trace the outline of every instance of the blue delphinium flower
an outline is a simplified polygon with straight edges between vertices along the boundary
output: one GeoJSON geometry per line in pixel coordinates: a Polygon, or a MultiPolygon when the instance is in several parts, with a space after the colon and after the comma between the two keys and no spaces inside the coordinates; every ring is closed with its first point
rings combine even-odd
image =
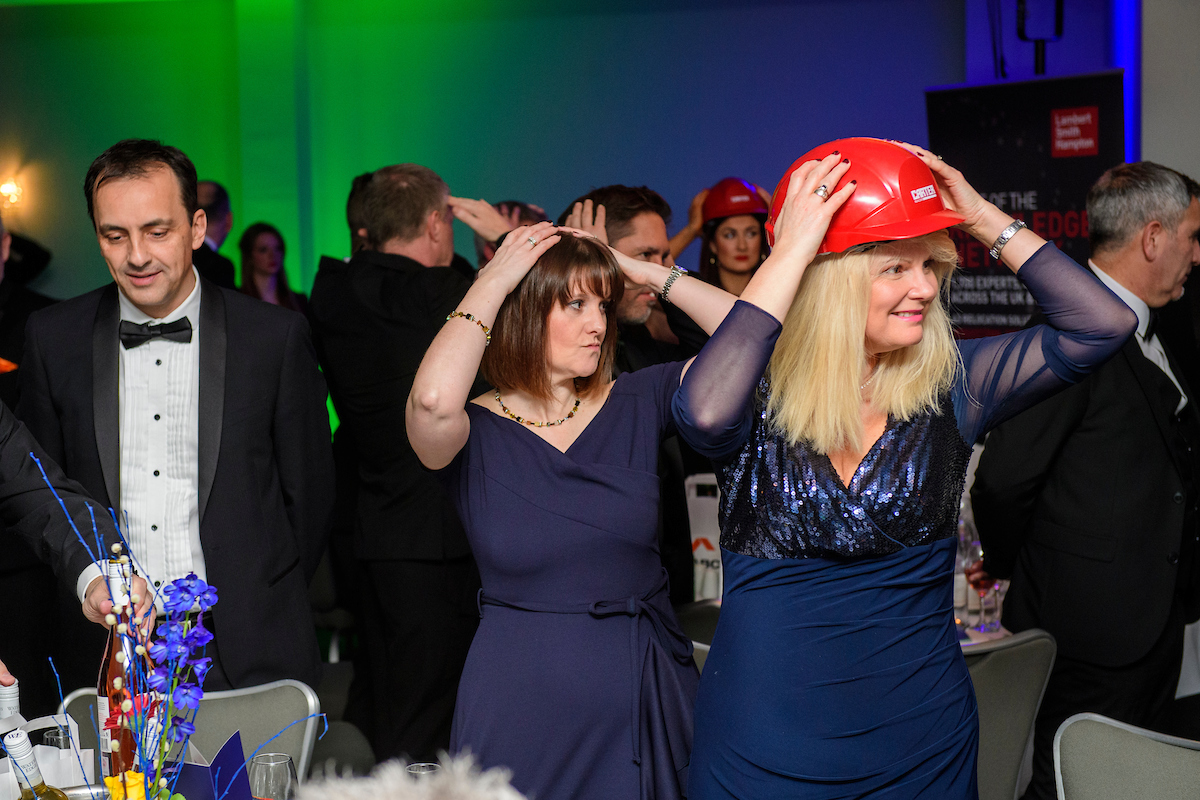
{"type": "Polygon", "coordinates": [[[202,658],[191,658],[188,662],[192,669],[198,684],[202,685],[205,677],[212,666],[212,659],[207,656],[202,658]]]}
{"type": "Polygon", "coordinates": [[[218,602],[218,597],[216,587],[200,581],[198,585],[198,589],[196,597],[196,601],[199,607],[202,612],[207,611],[218,602]]]}
{"type": "Polygon", "coordinates": [[[183,643],[188,647],[189,651],[194,651],[204,646],[213,640],[213,634],[205,628],[199,619],[183,639],[183,643]]]}
{"type": "Polygon", "coordinates": [[[172,680],[170,667],[165,666],[158,666],[149,672],[147,678],[147,682],[152,689],[158,692],[163,692],[169,689],[172,680]]]}
{"type": "Polygon", "coordinates": [[[151,657],[155,663],[160,664],[176,661],[188,654],[188,648],[181,640],[173,641],[166,639],[160,639],[151,644],[149,651],[151,657]]]}
{"type": "Polygon", "coordinates": [[[201,697],[203,693],[199,686],[191,683],[181,683],[175,690],[172,695],[172,702],[176,708],[182,708],[193,709],[198,708],[201,697]]]}
{"type": "Polygon", "coordinates": [[[173,742],[178,743],[183,741],[195,732],[195,727],[193,723],[179,716],[174,716],[172,719],[172,724],[167,731],[167,737],[173,742]]]}
{"type": "Polygon", "coordinates": [[[193,572],[184,578],[176,579],[162,589],[162,593],[164,605],[169,614],[185,613],[192,608],[196,600],[199,588],[203,583],[193,572]]]}

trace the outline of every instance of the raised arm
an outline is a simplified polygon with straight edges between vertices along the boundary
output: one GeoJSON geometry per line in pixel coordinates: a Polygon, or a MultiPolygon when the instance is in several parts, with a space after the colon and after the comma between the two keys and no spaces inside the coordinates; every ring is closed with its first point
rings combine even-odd
{"type": "Polygon", "coordinates": [[[449,464],[466,442],[470,431],[469,419],[465,409],[487,341],[482,325],[490,329],[505,298],[517,285],[541,255],[560,239],[551,223],[543,222],[530,227],[517,228],[507,236],[491,262],[482,269],[455,312],[474,317],[454,316],[444,325],[427,350],[418,370],[406,406],[406,427],[410,443],[422,464],[431,469],[440,469],[449,464]]]}
{"type": "MultiPolygon", "coordinates": [[[[956,419],[966,441],[974,441],[993,426],[1085,377],[1115,354],[1137,326],[1136,314],[1094,276],[1028,229],[1020,229],[1001,250],[1000,261],[1022,279],[1049,322],[1010,334],[961,342],[966,377],[955,397],[956,419]]],[[[933,170],[945,202],[966,218],[961,227],[989,248],[1015,220],[984,199],[967,183],[962,174],[921,148],[907,146],[933,170]]]]}
{"type": "Polygon", "coordinates": [[[824,200],[814,192],[820,185],[835,186],[850,165],[835,153],[822,160],[803,165],[793,173],[776,226],[775,248],[754,275],[740,299],[686,371],[672,406],[679,432],[692,447],[712,458],[723,458],[740,448],[750,430],[753,394],[771,356],[772,350],[807,267],[813,260],[835,212],[856,188],[852,182],[824,200]]]}

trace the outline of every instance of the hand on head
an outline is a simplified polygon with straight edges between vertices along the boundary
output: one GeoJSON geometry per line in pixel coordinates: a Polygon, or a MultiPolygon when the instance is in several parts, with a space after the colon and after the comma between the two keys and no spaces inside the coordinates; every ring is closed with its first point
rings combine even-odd
{"type": "Polygon", "coordinates": [[[499,280],[506,292],[512,292],[540,257],[561,238],[557,228],[551,223],[547,221],[530,226],[517,227],[508,234],[490,262],[480,270],[478,280],[499,280]]]}
{"type": "Polygon", "coordinates": [[[961,172],[945,163],[942,159],[927,150],[908,143],[896,141],[895,143],[910,151],[924,162],[934,174],[942,200],[950,210],[957,212],[965,217],[965,221],[958,226],[970,232],[980,222],[986,209],[989,204],[965,179],[961,172]]]}
{"type": "Polygon", "coordinates": [[[775,242],[771,258],[794,259],[801,265],[807,265],[815,258],[833,215],[845,203],[857,186],[852,180],[836,192],[829,193],[850,167],[849,161],[836,152],[824,158],[803,164],[792,173],[783,204],[774,225],[775,242]]]}
{"type": "Polygon", "coordinates": [[[449,206],[454,216],[464,223],[488,242],[494,242],[502,235],[514,229],[519,222],[519,209],[514,209],[512,214],[506,215],[486,201],[451,196],[448,200],[449,206]]]}
{"type": "Polygon", "coordinates": [[[603,243],[608,244],[606,228],[606,210],[602,204],[595,205],[593,210],[593,200],[589,199],[582,202],[576,202],[566,220],[564,227],[577,229],[592,235],[603,243]]]}

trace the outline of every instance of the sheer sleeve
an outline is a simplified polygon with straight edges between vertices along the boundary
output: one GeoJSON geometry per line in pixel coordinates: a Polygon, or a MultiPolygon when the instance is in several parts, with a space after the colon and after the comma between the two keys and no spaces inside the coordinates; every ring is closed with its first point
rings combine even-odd
{"type": "Polygon", "coordinates": [[[766,368],[781,330],[780,322],[754,305],[739,300],[688,369],[672,401],[672,412],[681,437],[698,452],[713,459],[725,458],[742,446],[752,427],[754,391],[766,368]]]}
{"type": "Polygon", "coordinates": [[[955,389],[954,402],[957,424],[965,440],[972,443],[997,424],[1087,376],[1115,354],[1136,328],[1137,318],[1133,311],[1089,271],[1061,253],[1053,244],[1047,244],[1026,262],[1017,274],[1034,298],[1049,323],[1036,325],[1019,332],[959,342],[965,372],[955,389]]]}

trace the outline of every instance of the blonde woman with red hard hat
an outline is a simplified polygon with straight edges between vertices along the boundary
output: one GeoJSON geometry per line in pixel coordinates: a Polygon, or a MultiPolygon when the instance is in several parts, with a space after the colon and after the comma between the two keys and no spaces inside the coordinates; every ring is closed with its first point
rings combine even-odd
{"type": "Polygon", "coordinates": [[[979,195],[958,172],[923,149],[875,139],[844,139],[818,147],[794,163],[777,188],[766,227],[774,247],[718,330],[687,371],[673,405],[677,426],[688,443],[713,459],[721,486],[725,598],[697,699],[688,798],[976,797],[978,727],[973,689],[957,641],[952,598],[958,506],[971,445],[995,424],[1086,376],[1119,349],[1137,325],[1133,313],[1096,278],[979,195]],[[945,229],[957,225],[982,242],[1021,279],[1051,323],[996,337],[956,342],[943,301],[958,257],[945,229]]]}

